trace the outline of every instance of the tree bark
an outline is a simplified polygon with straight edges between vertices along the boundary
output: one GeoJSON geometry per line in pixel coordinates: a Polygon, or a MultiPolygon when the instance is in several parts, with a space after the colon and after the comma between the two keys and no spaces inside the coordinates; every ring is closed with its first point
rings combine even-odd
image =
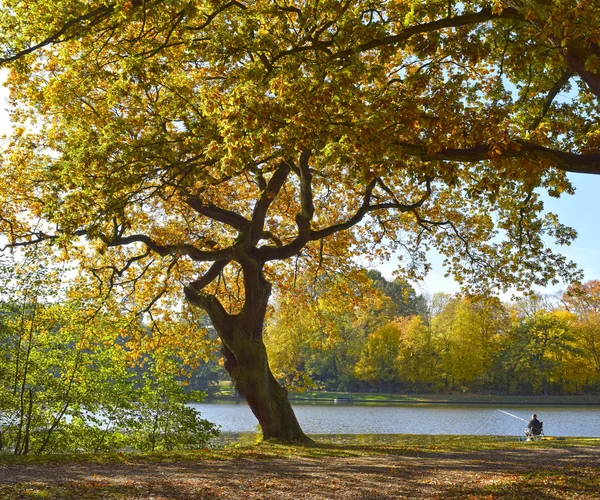
{"type": "MultiPolygon", "coordinates": [[[[227,345],[223,344],[223,353],[225,361],[225,367],[240,395],[244,397],[253,413],[256,417],[261,427],[264,440],[275,440],[283,442],[292,442],[307,443],[311,441],[303,432],[297,420],[287,396],[287,391],[275,379],[269,367],[264,343],[260,339],[238,342],[234,352],[227,345]]],[[[237,331],[236,336],[243,337],[249,332],[237,331]]]]}
{"type": "Polygon", "coordinates": [[[309,443],[313,441],[303,433],[287,397],[287,390],[278,383],[269,367],[266,348],[263,341],[263,330],[267,307],[271,292],[271,284],[264,279],[261,261],[247,256],[242,261],[245,295],[245,304],[238,315],[227,314],[214,297],[209,297],[189,286],[185,291],[190,302],[206,310],[222,342],[222,350],[225,368],[238,392],[246,401],[261,426],[264,440],[274,440],[282,442],[309,443]]]}
{"type": "Polygon", "coordinates": [[[308,442],[312,441],[303,432],[297,420],[287,396],[287,391],[276,380],[269,367],[266,349],[263,340],[264,321],[271,292],[271,284],[264,279],[260,263],[253,261],[244,265],[244,276],[246,296],[245,306],[239,314],[226,323],[226,331],[220,332],[223,343],[223,353],[225,361],[225,367],[240,395],[245,398],[252,411],[258,420],[263,433],[263,439],[287,442],[308,442]]]}

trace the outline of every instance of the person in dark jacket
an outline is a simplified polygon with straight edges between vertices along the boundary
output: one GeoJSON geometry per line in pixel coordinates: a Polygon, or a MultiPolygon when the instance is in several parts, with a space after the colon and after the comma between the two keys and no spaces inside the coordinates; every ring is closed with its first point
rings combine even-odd
{"type": "Polygon", "coordinates": [[[529,436],[539,436],[542,432],[543,422],[539,421],[536,414],[532,414],[532,418],[528,424],[528,427],[526,431],[526,435],[529,436]]]}

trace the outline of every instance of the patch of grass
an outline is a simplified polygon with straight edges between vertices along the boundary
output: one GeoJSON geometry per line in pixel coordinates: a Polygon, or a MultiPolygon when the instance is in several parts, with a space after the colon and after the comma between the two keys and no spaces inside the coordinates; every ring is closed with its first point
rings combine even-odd
{"type": "Polygon", "coordinates": [[[600,468],[571,466],[561,471],[541,471],[533,473],[515,474],[498,481],[474,487],[460,487],[452,489],[445,494],[445,498],[493,499],[512,500],[520,500],[524,498],[550,498],[554,499],[569,498],[597,498],[600,491],[600,468]]]}
{"type": "Polygon", "coordinates": [[[600,404],[600,397],[592,395],[552,396],[504,396],[480,394],[423,394],[419,395],[372,393],[352,393],[317,391],[297,393],[290,392],[290,400],[321,401],[345,400],[351,402],[363,402],[384,403],[388,402],[417,404],[422,403],[474,403],[492,404],[496,403],[535,404],[590,404],[595,405],[600,404]]]}
{"type": "Polygon", "coordinates": [[[547,449],[581,447],[598,447],[600,452],[600,438],[581,438],[549,439],[533,442],[521,442],[510,436],[473,436],[451,435],[317,435],[312,437],[316,442],[311,446],[300,447],[267,443],[258,444],[254,449],[276,451],[275,456],[292,455],[314,458],[324,456],[367,456],[387,454],[392,455],[413,455],[433,453],[523,449],[547,449]]]}
{"type": "Polygon", "coordinates": [[[315,491],[327,485],[327,473],[319,474],[329,468],[344,476],[343,482],[357,498],[381,498],[365,495],[366,489],[355,489],[357,476],[369,482],[375,473],[381,485],[389,488],[400,476],[411,483],[415,492],[426,484],[433,497],[447,499],[597,498],[600,490],[600,471],[593,459],[597,449],[600,456],[600,438],[547,439],[535,442],[520,442],[513,437],[487,436],[395,435],[317,435],[313,444],[304,446],[266,442],[245,445],[237,444],[219,448],[172,452],[26,456],[0,455],[0,479],[3,467],[27,467],[29,479],[17,484],[0,481],[0,500],[61,498],[66,499],[116,499],[176,498],[183,499],[208,498],[237,498],[252,499],[265,498],[265,484],[277,484],[273,498],[282,492],[287,494],[299,485],[315,491]],[[538,453],[526,453],[520,463],[526,467],[512,466],[512,459],[522,450],[578,447],[585,449],[568,453],[570,458],[557,467],[552,458],[566,453],[541,454],[550,457],[536,466],[533,459],[538,453]],[[276,459],[280,471],[287,470],[285,478],[261,477],[271,473],[270,461],[276,459]],[[222,475],[222,471],[232,468],[253,473],[239,475],[235,482],[222,475]],[[71,474],[55,476],[53,466],[74,465],[64,469],[71,474]],[[327,459],[349,458],[353,471],[348,472],[346,462],[327,459]],[[508,451],[499,462],[493,462],[496,452],[508,451]],[[424,469],[425,475],[413,474],[415,465],[424,469]],[[306,476],[298,471],[303,467],[314,474],[306,476]],[[280,463],[282,458],[289,459],[289,465],[280,463]],[[412,461],[397,457],[417,457],[412,461]],[[240,460],[234,465],[225,461],[240,460]],[[579,456],[587,456],[586,461],[581,461],[579,456]],[[213,474],[205,476],[212,468],[213,474]]]}
{"type": "Polygon", "coordinates": [[[256,444],[233,444],[218,448],[185,451],[135,452],[125,452],[101,454],[70,454],[17,456],[4,454],[0,456],[0,466],[16,465],[101,464],[129,464],[164,463],[209,460],[228,460],[246,458],[279,458],[283,456],[316,458],[326,456],[331,457],[412,454],[455,452],[466,452],[490,450],[567,448],[568,447],[598,447],[600,452],[600,438],[580,438],[546,439],[534,442],[520,442],[513,437],[499,436],[423,435],[313,435],[314,443],[306,446],[264,442],[256,444]]]}
{"type": "Polygon", "coordinates": [[[547,438],[537,441],[520,441],[513,436],[448,435],[375,434],[371,435],[324,435],[312,436],[317,442],[341,445],[360,445],[373,447],[425,451],[431,450],[438,451],[472,451],[498,449],[532,448],[560,448],[578,446],[600,447],[600,438],[547,438]]]}
{"type": "Polygon", "coordinates": [[[29,500],[62,499],[114,500],[160,498],[214,498],[209,490],[201,493],[209,493],[209,496],[199,496],[182,494],[176,483],[155,482],[144,484],[137,484],[131,481],[127,484],[110,485],[94,479],[88,480],[69,481],[58,484],[53,484],[30,482],[7,486],[0,485],[0,500],[29,500]]]}
{"type": "Polygon", "coordinates": [[[78,484],[71,482],[64,485],[49,485],[44,483],[39,485],[34,482],[29,482],[24,484],[19,484],[7,486],[0,486],[0,500],[20,500],[25,499],[30,500],[59,499],[76,499],[81,498],[97,500],[108,498],[113,499],[117,499],[132,498],[126,488],[112,486],[112,487],[103,486],[95,484],[78,484]]]}

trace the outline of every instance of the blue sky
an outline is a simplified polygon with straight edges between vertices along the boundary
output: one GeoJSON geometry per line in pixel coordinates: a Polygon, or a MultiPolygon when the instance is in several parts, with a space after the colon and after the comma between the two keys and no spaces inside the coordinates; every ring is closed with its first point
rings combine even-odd
{"type": "Polygon", "coordinates": [[[562,197],[559,199],[547,198],[545,204],[547,210],[558,214],[561,222],[576,229],[578,233],[578,238],[570,247],[561,247],[561,251],[579,265],[585,272],[585,280],[600,279],[600,175],[570,174],[569,176],[576,189],[575,195],[562,197]]]}
{"type": "MultiPolygon", "coordinates": [[[[575,195],[571,196],[566,195],[558,199],[546,197],[545,202],[546,209],[559,215],[561,222],[572,227],[577,230],[578,238],[571,246],[558,249],[569,258],[578,264],[585,273],[585,280],[600,279],[600,175],[569,174],[576,189],[575,195]]],[[[449,293],[457,292],[459,288],[452,278],[445,278],[441,258],[437,255],[431,254],[432,270],[419,288],[430,293],[441,291],[449,293]]],[[[0,85],[0,135],[8,133],[10,126],[5,110],[7,93],[4,87],[0,85]]],[[[397,264],[393,260],[379,268],[383,274],[390,278],[397,264]]],[[[565,285],[561,285],[540,289],[541,293],[553,293],[566,289],[565,285]]],[[[5,72],[0,69],[0,83],[5,77],[5,72]]]]}
{"type": "MultiPolygon", "coordinates": [[[[584,281],[600,279],[600,175],[568,174],[576,190],[575,195],[564,195],[558,199],[545,196],[544,201],[546,210],[557,214],[562,223],[574,228],[578,234],[577,239],[569,246],[557,247],[548,242],[550,247],[560,252],[576,263],[585,272],[584,281]]],[[[445,278],[440,256],[432,255],[431,260],[433,268],[423,283],[423,290],[432,293],[440,291],[451,293],[459,291],[459,285],[450,278],[445,278]]],[[[555,293],[566,289],[565,283],[541,289],[537,291],[547,294],[555,293]]],[[[385,266],[385,274],[389,276],[393,270],[393,262],[385,266]]],[[[509,298],[511,294],[505,294],[502,298],[509,298]]]]}

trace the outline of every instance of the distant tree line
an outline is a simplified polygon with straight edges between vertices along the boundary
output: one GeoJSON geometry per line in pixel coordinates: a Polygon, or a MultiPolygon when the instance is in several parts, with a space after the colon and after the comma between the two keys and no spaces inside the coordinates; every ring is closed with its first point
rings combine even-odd
{"type": "Polygon", "coordinates": [[[317,289],[313,283],[305,292],[296,291],[281,297],[267,329],[266,340],[273,372],[290,387],[319,388],[338,391],[356,391],[360,390],[431,393],[460,391],[514,394],[559,394],[600,391],[600,281],[592,281],[580,286],[571,286],[562,296],[546,298],[534,295],[519,298],[510,304],[503,303],[496,297],[468,297],[438,293],[427,300],[418,294],[403,280],[388,281],[375,271],[364,272],[359,286],[353,290],[346,279],[317,289]],[[303,306],[298,308],[298,303],[307,298],[303,306]]]}

